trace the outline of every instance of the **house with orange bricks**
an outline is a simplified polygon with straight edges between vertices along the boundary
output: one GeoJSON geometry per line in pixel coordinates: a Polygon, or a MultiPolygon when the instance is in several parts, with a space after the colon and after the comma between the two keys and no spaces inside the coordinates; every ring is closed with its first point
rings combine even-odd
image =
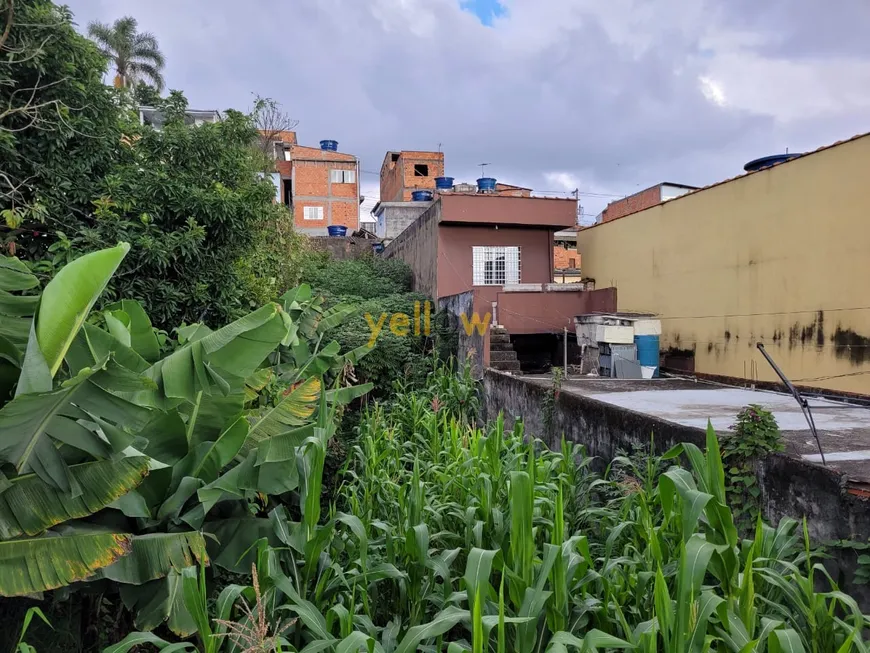
{"type": "Polygon", "coordinates": [[[274,152],[275,171],[272,175],[276,188],[276,200],[292,209],[296,230],[310,236],[326,236],[330,226],[343,226],[351,233],[359,229],[359,208],[361,201],[359,189],[359,162],[356,156],[338,151],[338,142],[333,140],[321,140],[318,147],[311,147],[298,144],[296,132],[282,131],[270,136],[272,140],[270,152],[274,152]]]}

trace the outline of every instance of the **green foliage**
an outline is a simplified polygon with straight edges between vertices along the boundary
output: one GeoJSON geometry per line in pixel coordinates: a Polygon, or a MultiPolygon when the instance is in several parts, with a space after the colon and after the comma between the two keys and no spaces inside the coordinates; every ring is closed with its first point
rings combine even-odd
{"type": "Polygon", "coordinates": [[[115,87],[130,87],[146,79],[157,93],[163,89],[164,81],[161,72],[165,62],[155,37],[149,33],[138,32],[136,18],[126,16],[117,20],[111,25],[93,22],[88,25],[88,34],[97,43],[105,57],[113,63],[116,71],[115,87]]]}
{"type": "Polygon", "coordinates": [[[733,434],[724,440],[722,451],[723,460],[728,471],[727,478],[727,494],[735,514],[735,520],[743,531],[753,527],[760,513],[760,489],[757,482],[756,469],[757,462],[769,453],[783,450],[780,432],[773,414],[760,406],[752,404],[743,408],[738,414],[736,423],[732,426],[733,434]]]}
{"type": "Polygon", "coordinates": [[[338,261],[323,257],[311,261],[305,273],[305,280],[319,291],[337,296],[351,296],[369,299],[410,292],[413,275],[406,263],[398,259],[386,259],[369,255],[358,259],[338,261]]]}
{"type": "MultiPolygon", "coordinates": [[[[260,174],[263,168],[252,116],[227,110],[221,123],[192,128],[183,120],[188,101],[176,90],[163,100],[139,87],[137,95],[162,109],[166,123],[162,131],[140,125],[131,90],[105,87],[102,82],[107,60],[96,46],[74,30],[68,10],[45,0],[16,0],[13,27],[6,45],[11,56],[0,59],[0,202],[0,215],[9,227],[1,244],[27,262],[40,277],[49,278],[75,257],[117,241],[131,242],[133,249],[103,299],[131,298],[141,302],[156,326],[168,330],[179,324],[203,321],[212,326],[222,325],[275,298],[298,281],[301,238],[293,233],[290,212],[274,201],[274,186],[260,174]]],[[[134,20],[124,19],[112,28],[96,26],[126,80],[148,71],[135,63],[136,51],[153,49],[147,34],[136,33],[134,20]],[[122,36],[134,44],[129,48],[117,41],[122,36]]]]}
{"type": "MultiPolygon", "coordinates": [[[[325,330],[337,327],[349,311],[343,307],[328,309],[305,287],[286,293],[283,305],[270,303],[215,331],[201,324],[182,327],[168,351],[162,351],[147,314],[138,303],[126,299],[106,307],[100,325],[85,322],[89,312],[130,248],[124,244],[89,254],[62,268],[43,291],[35,317],[26,314],[37,308],[36,299],[11,293],[31,289],[38,282],[17,259],[5,259],[0,266],[0,285],[16,315],[0,316],[0,331],[16,337],[0,341],[7,351],[4,363],[19,371],[13,398],[5,398],[0,412],[0,596],[30,595],[84,581],[120,584],[122,598],[143,627],[154,628],[166,621],[177,634],[187,635],[199,627],[177,592],[185,582],[184,570],[209,562],[236,571],[250,563],[247,551],[271,525],[264,513],[297,496],[303,504],[318,500],[323,457],[314,456],[316,475],[300,474],[297,451],[338,407],[358,397],[370,388],[347,386],[343,371],[368,353],[368,348],[342,354],[337,342],[324,343],[325,330]],[[250,401],[272,377],[284,389],[263,403],[250,401]]],[[[318,514],[309,506],[307,528],[312,529],[318,514]]]]}
{"type": "MultiPolygon", "coordinates": [[[[630,458],[615,461],[625,471],[615,480],[590,473],[581,449],[562,440],[559,454],[525,438],[521,422],[506,430],[501,416],[484,430],[463,423],[463,414],[433,401],[433,393],[464,396],[464,378],[438,367],[427,391],[398,398],[389,410],[375,404],[363,419],[338,505],[325,516],[316,501],[302,500],[293,517],[279,506],[268,514],[272,528],[255,547],[256,585],[225,588],[211,615],[202,613],[203,600],[188,591],[184,603],[199,612],[196,625],[202,651],[222,651],[215,628],[232,621],[263,634],[282,632],[285,641],[265,650],[302,651],[436,651],[440,652],[640,650],[649,653],[801,651],[865,651],[862,631],[870,622],[814,560],[805,526],[801,537],[797,521],[785,520],[775,529],[758,521],[753,539],[740,541],[725,497],[725,474],[715,433],[708,427],[706,453],[687,443],[639,466],[630,458]],[[684,455],[691,467],[661,468],[684,455]],[[264,608],[254,613],[246,606],[253,603],[264,608]],[[577,496],[591,497],[588,508],[577,496]]],[[[333,424],[328,417],[300,447],[300,480],[308,498],[320,488],[324,446],[333,424]]]]}
{"type": "MultiPolygon", "coordinates": [[[[422,294],[411,292],[412,273],[406,263],[397,259],[383,259],[370,255],[354,260],[336,261],[319,252],[308,253],[302,269],[301,277],[330,302],[353,305],[356,309],[341,326],[330,334],[339,342],[344,350],[353,350],[373,341],[377,354],[365,358],[356,366],[355,373],[360,380],[373,383],[376,396],[384,397],[390,394],[395,381],[416,384],[423,382],[430,367],[425,359],[432,340],[425,335],[426,324],[425,305],[428,299],[422,294]],[[410,334],[403,336],[394,334],[390,327],[391,318],[399,312],[410,317],[410,334]],[[415,326],[415,315],[419,315],[419,334],[415,326]]],[[[436,317],[432,306],[428,320],[433,335],[436,327],[436,317]]]]}
{"type": "Polygon", "coordinates": [[[44,237],[65,225],[74,224],[91,210],[99,181],[111,172],[120,142],[121,133],[117,92],[101,83],[107,63],[94,44],[76,32],[68,9],[58,6],[49,0],[15,0],[13,24],[0,61],[0,165],[0,211],[11,230],[4,235],[3,243],[22,258],[40,258],[53,239],[44,237]]]}

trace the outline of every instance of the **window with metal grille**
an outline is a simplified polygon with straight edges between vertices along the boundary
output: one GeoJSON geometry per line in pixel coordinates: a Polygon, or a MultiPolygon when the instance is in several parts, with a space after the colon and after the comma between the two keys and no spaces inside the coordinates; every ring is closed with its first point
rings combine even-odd
{"type": "Polygon", "coordinates": [[[473,251],[473,285],[507,285],[520,283],[521,275],[521,264],[520,247],[482,247],[474,246],[473,251]]]}

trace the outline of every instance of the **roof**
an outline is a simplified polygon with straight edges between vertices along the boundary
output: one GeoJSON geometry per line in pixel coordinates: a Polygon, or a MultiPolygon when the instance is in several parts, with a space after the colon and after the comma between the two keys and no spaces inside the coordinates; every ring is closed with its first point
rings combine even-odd
{"type": "Polygon", "coordinates": [[[507,189],[524,190],[532,191],[533,189],[526,187],[519,186],[496,181],[496,190],[502,189],[501,190],[507,189]]]}
{"type": "Polygon", "coordinates": [[[291,159],[296,160],[327,161],[356,162],[356,157],[352,155],[329,150],[323,150],[319,148],[309,147],[298,145],[292,145],[289,149],[291,155],[291,159]]]}
{"type": "MultiPolygon", "coordinates": [[[[870,132],[858,134],[846,139],[822,146],[816,149],[799,155],[784,161],[756,170],[737,175],[733,177],[718,181],[703,187],[696,188],[685,194],[661,202],[658,206],[678,201],[713,188],[745,178],[752,175],[762,174],[771,170],[794,162],[798,160],[866,137],[870,137],[870,132]]],[[[583,230],[590,229],[614,222],[629,216],[634,215],[647,209],[642,210],[624,215],[606,222],[598,223],[584,227],[580,227],[579,230],[583,230]]]]}
{"type": "Polygon", "coordinates": [[[286,145],[297,145],[297,139],[296,132],[291,130],[259,130],[260,134],[265,136],[271,134],[274,141],[275,140],[279,140],[286,145]]]}

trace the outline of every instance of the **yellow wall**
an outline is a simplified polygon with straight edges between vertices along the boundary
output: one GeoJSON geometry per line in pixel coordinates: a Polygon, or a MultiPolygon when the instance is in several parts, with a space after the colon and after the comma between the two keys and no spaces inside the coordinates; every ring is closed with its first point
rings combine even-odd
{"type": "Polygon", "coordinates": [[[594,278],[598,288],[617,286],[619,311],[651,311],[662,316],[662,348],[694,349],[696,372],[738,377],[748,376],[754,360],[760,381],[777,379],[754,345],[760,340],[789,378],[803,385],[870,394],[870,135],[831,148],[578,232],[578,249],[582,257],[584,278],[594,278]]]}

